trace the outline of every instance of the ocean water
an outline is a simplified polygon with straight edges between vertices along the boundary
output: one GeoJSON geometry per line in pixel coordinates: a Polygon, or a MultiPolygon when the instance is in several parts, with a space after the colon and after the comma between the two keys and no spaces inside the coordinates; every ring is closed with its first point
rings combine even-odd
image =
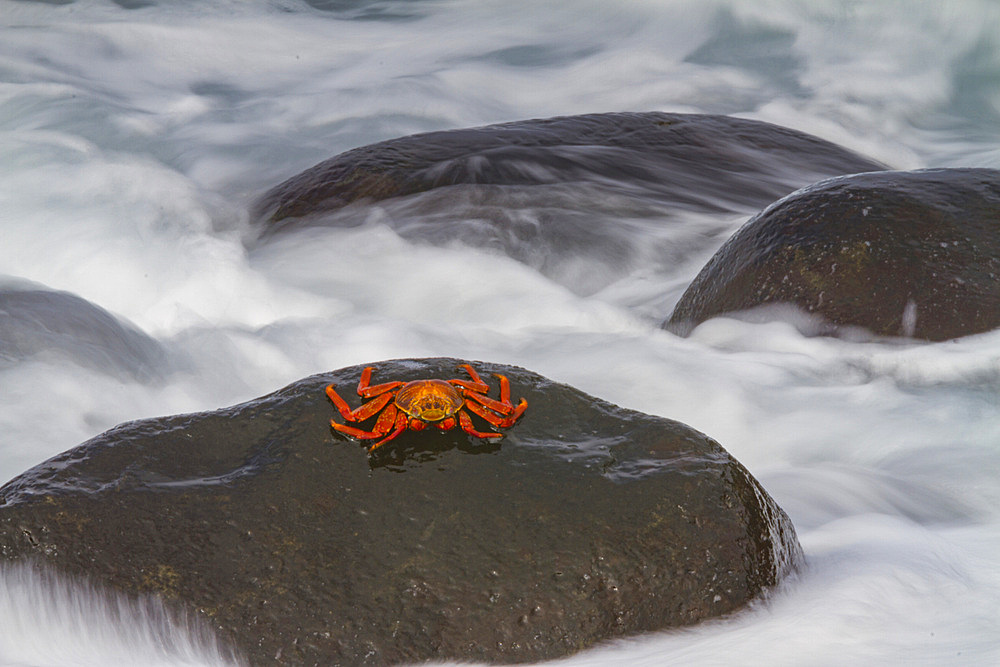
{"type": "MultiPolygon", "coordinates": [[[[525,2],[518,0],[53,0],[0,2],[0,482],[125,420],[223,407],[264,394],[313,373],[390,357],[451,356],[521,365],[614,403],[685,422],[717,439],[757,477],[793,520],[808,560],[800,573],[746,612],[697,627],[622,640],[579,654],[560,665],[717,665],[1000,665],[1000,331],[937,344],[805,337],[787,322],[755,324],[720,317],[681,339],[658,327],[705,260],[753,211],[673,212],[666,228],[643,195],[579,202],[579,190],[535,202],[501,197],[491,205],[531,226],[547,206],[594,213],[627,230],[630,242],[617,260],[594,264],[571,253],[514,259],[490,245],[422,242],[388,222],[403,213],[391,204],[369,206],[350,227],[300,230],[261,241],[249,213],[256,195],[304,168],[355,146],[417,132],[578,113],[651,110],[731,114],[806,131],[900,169],[948,166],[1000,167],[1000,4],[992,1],[708,0],[525,2]]],[[[90,586],[21,567],[0,569],[0,663],[10,665],[221,665],[233,659],[196,620],[172,617],[154,601],[122,601],[90,586]]],[[[440,211],[446,198],[421,204],[440,211]]]]}

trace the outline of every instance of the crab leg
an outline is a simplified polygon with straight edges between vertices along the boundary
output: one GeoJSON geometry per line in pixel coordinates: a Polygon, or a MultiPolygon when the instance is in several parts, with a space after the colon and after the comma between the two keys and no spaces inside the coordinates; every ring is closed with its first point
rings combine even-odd
{"type": "Polygon", "coordinates": [[[380,414],[372,430],[368,431],[352,426],[340,424],[331,419],[331,426],[336,430],[356,438],[363,439],[372,439],[381,437],[390,432],[396,420],[398,410],[394,405],[390,405],[380,414]]]}
{"type": "Polygon", "coordinates": [[[468,414],[463,410],[458,412],[461,428],[467,433],[475,437],[484,439],[499,438],[503,437],[504,434],[492,432],[483,432],[476,430],[468,414]]]}
{"type": "Polygon", "coordinates": [[[508,386],[506,401],[497,401],[484,395],[470,392],[465,393],[466,398],[470,399],[502,415],[510,415],[515,412],[520,415],[527,406],[526,400],[522,398],[517,408],[510,403],[509,396],[509,388],[508,386]]]}
{"type": "Polygon", "coordinates": [[[328,396],[338,409],[345,420],[358,422],[366,419],[370,417],[386,406],[393,398],[392,394],[385,393],[376,399],[362,405],[353,411],[343,398],[334,390],[333,385],[330,385],[325,389],[328,396]]]}
{"type": "Polygon", "coordinates": [[[498,415],[491,412],[488,408],[473,401],[466,401],[465,407],[491,424],[498,427],[507,428],[513,425],[526,409],[528,404],[523,398],[521,402],[511,413],[509,407],[505,407],[505,413],[510,412],[506,417],[505,414],[498,415]]]}
{"type": "Polygon", "coordinates": [[[367,440],[389,435],[368,448],[369,454],[382,445],[396,437],[406,429],[408,419],[405,413],[401,413],[394,405],[389,405],[379,416],[372,430],[368,431],[347,425],[343,425],[331,420],[331,426],[338,431],[358,439],[367,440]]]}
{"type": "MultiPolygon", "coordinates": [[[[403,432],[407,427],[408,421],[407,414],[400,412],[396,418],[394,428],[390,434],[385,438],[369,447],[368,452],[370,455],[378,448],[387,442],[395,438],[403,432]]],[[[396,406],[390,406],[394,408],[396,406]]]]}
{"type": "Polygon", "coordinates": [[[364,369],[361,375],[357,389],[357,393],[364,398],[369,398],[380,395],[397,388],[405,384],[400,381],[393,381],[373,386],[369,386],[373,368],[369,366],[364,369]]]}
{"type": "Polygon", "coordinates": [[[489,391],[489,386],[481,378],[471,365],[465,364],[458,367],[465,369],[472,379],[472,382],[458,379],[449,380],[450,383],[475,392],[481,393],[485,393],[489,391]]]}
{"type": "MultiPolygon", "coordinates": [[[[500,381],[500,398],[501,402],[509,406],[512,405],[510,399],[510,386],[508,378],[501,374],[494,374],[500,381]]],[[[525,402],[523,398],[521,402],[525,402]]]]}

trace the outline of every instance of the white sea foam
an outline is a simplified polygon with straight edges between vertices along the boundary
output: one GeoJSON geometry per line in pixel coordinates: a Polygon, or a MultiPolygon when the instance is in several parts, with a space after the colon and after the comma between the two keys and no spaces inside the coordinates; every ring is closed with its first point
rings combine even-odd
{"type": "Polygon", "coordinates": [[[239,657],[218,641],[203,619],[189,617],[169,608],[158,598],[131,599],[108,593],[88,582],[59,576],[37,564],[2,564],[0,568],[0,626],[3,630],[0,642],[0,664],[13,667],[160,666],[219,667],[240,665],[239,657]]]}
{"type": "MultiPolygon", "coordinates": [[[[381,221],[378,207],[356,228],[300,231],[255,245],[246,206],[261,190],[344,149],[414,132],[554,115],[631,109],[729,113],[808,131],[899,168],[951,165],[1000,167],[999,7],[988,0],[937,2],[652,1],[553,3],[371,0],[337,12],[322,12],[296,0],[169,2],[129,11],[108,0],[81,0],[65,5],[0,0],[0,274],[71,292],[134,324],[164,347],[166,357],[156,382],[126,378],[59,353],[39,354],[0,365],[0,476],[3,480],[120,422],[150,416],[216,408],[262,395],[309,374],[383,358],[444,355],[518,364],[621,405],[686,422],[717,439],[756,475],[796,523],[809,566],[768,601],[740,615],[686,630],[626,640],[571,658],[566,664],[995,664],[1000,661],[1000,402],[1000,336],[990,333],[946,343],[865,342],[805,337],[791,324],[714,319],[683,340],[657,328],[684,287],[740,216],[691,215],[670,231],[634,226],[640,249],[629,266],[598,276],[570,260],[549,275],[503,255],[454,243],[439,247],[405,241],[381,221]],[[665,260],[660,248],[682,248],[665,260]]],[[[193,628],[114,601],[88,587],[7,568],[0,576],[0,660],[16,664],[122,664],[219,664],[221,654],[193,628]]]]}

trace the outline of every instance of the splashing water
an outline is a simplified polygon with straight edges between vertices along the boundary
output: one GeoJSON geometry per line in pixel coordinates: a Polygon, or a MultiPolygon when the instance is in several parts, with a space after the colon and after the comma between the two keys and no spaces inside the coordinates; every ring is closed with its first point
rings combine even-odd
{"type": "Polygon", "coordinates": [[[171,611],[156,597],[132,600],[105,592],[84,581],[69,580],[37,565],[5,564],[0,567],[0,581],[4,586],[0,601],[0,613],[5,641],[0,647],[0,657],[5,665],[120,665],[234,667],[240,663],[237,657],[221,645],[201,619],[194,619],[171,611]]]}
{"type": "MultiPolygon", "coordinates": [[[[305,229],[258,244],[248,211],[259,193],[303,169],[352,147],[413,133],[538,117],[622,110],[721,113],[767,121],[811,133],[899,169],[939,166],[1000,166],[1000,7],[988,0],[933,2],[651,1],[544,3],[443,0],[258,0],[197,3],[142,0],[0,1],[0,295],[31,287],[65,316],[5,320],[13,310],[0,310],[0,332],[45,331],[41,348],[0,339],[0,476],[3,480],[124,420],[217,408],[259,396],[312,373],[387,358],[444,355],[517,364],[620,405],[683,421],[717,439],[754,474],[792,518],[806,553],[808,566],[767,600],[736,616],[691,628],[624,640],[571,657],[567,665],[640,664],[997,664],[1000,653],[1000,331],[938,344],[807,339],[786,321],[757,324],[719,317],[680,340],[657,326],[709,255],[754,211],[674,214],[676,225],[657,225],[659,212],[640,196],[597,197],[589,185],[536,197],[464,192],[470,217],[495,211],[529,230],[543,223],[548,209],[591,210],[635,244],[627,263],[532,256],[530,242],[518,261],[495,249],[415,239],[399,223],[450,206],[447,195],[429,193],[414,210],[395,201],[360,209],[353,227],[305,229]]],[[[124,600],[28,566],[0,569],[0,663],[21,665],[112,664],[231,664],[237,660],[201,624],[172,615],[156,600],[124,600]]]]}

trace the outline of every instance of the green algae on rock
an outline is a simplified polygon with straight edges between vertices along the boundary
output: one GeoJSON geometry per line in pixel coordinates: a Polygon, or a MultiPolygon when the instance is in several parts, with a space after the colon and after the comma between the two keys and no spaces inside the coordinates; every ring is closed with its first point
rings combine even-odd
{"type": "MultiPolygon", "coordinates": [[[[151,419],[124,424],[32,469],[0,488],[0,558],[8,562],[37,561],[54,570],[132,595],[154,594],[186,611],[200,613],[252,664],[384,664],[439,659],[520,663],[567,655],[603,640],[688,624],[736,611],[777,583],[802,557],[791,523],[750,474],[712,439],[678,422],[622,409],[518,367],[472,362],[485,378],[503,372],[530,407],[500,442],[483,443],[458,430],[406,432],[371,458],[362,444],[333,431],[329,424],[336,411],[323,391],[328,383],[352,399],[362,366],[306,378],[268,396],[215,412],[151,419]]],[[[382,379],[454,378],[460,359],[389,360],[375,364],[382,379]]]]}
{"type": "Polygon", "coordinates": [[[682,334],[711,317],[777,304],[790,304],[821,319],[820,329],[826,332],[858,327],[880,336],[902,336],[936,341],[989,331],[1000,326],[1000,171],[981,168],[873,172],[829,179],[790,194],[753,217],[721,247],[684,293],[664,327],[682,334]]]}

